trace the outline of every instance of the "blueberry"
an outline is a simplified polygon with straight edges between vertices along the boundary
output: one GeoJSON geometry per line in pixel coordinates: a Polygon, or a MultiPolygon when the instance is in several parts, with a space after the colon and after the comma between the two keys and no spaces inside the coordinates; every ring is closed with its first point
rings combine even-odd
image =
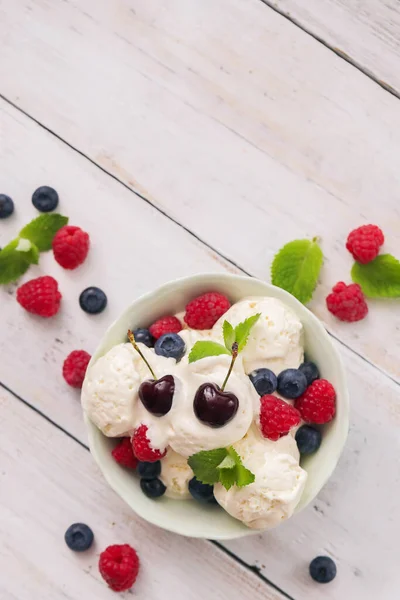
{"type": "Polygon", "coordinates": [[[318,556],[312,560],[309,567],[309,571],[311,576],[316,582],[321,583],[328,583],[336,577],[337,571],[336,565],[332,559],[326,556],[318,556]]]}
{"type": "Polygon", "coordinates": [[[188,488],[190,493],[194,499],[200,502],[205,503],[212,504],[216,502],[213,491],[213,485],[205,484],[196,479],[194,476],[189,482],[188,488]]]}
{"type": "Polygon", "coordinates": [[[311,385],[312,382],[320,378],[320,374],[318,368],[314,362],[308,361],[309,362],[305,362],[300,365],[299,370],[305,375],[307,382],[308,385],[311,385]]]}
{"type": "Polygon", "coordinates": [[[277,378],[273,372],[269,369],[265,368],[261,368],[250,372],[249,377],[259,395],[262,396],[268,394],[272,394],[277,388],[277,378]]]}
{"type": "Polygon", "coordinates": [[[78,552],[82,552],[90,548],[93,542],[94,538],[93,531],[87,525],[80,523],[75,523],[70,526],[65,533],[65,541],[68,547],[72,550],[78,552]]]}
{"type": "Polygon", "coordinates": [[[99,288],[95,287],[89,287],[84,290],[80,295],[79,300],[80,307],[86,312],[90,314],[96,314],[102,312],[105,308],[107,304],[107,297],[105,293],[99,288]]]}
{"type": "Polygon", "coordinates": [[[302,372],[297,369],[286,369],[279,374],[278,379],[278,383],[277,390],[284,398],[293,399],[297,398],[302,395],[305,391],[307,387],[307,381],[306,377],[302,372]]]}
{"type": "Polygon", "coordinates": [[[133,332],[136,342],[145,344],[147,346],[151,348],[155,346],[154,345],[155,341],[153,337],[150,333],[148,329],[142,328],[138,328],[133,331],[133,332]]]}
{"type": "Polygon", "coordinates": [[[4,194],[0,194],[0,219],[4,219],[10,216],[14,211],[14,203],[12,199],[8,196],[4,194]]]}
{"type": "Polygon", "coordinates": [[[297,430],[295,437],[300,454],[304,455],[308,455],[313,453],[320,448],[321,441],[322,437],[320,431],[308,425],[304,425],[297,430]]]}
{"type": "Polygon", "coordinates": [[[168,333],[161,336],[156,342],[154,348],[156,354],[161,356],[168,357],[172,357],[179,361],[185,353],[186,348],[185,343],[181,337],[177,334],[173,333],[168,333]]]}
{"type": "Polygon", "coordinates": [[[161,461],[151,462],[139,462],[138,465],[137,470],[139,474],[142,479],[154,479],[158,477],[161,473],[161,461]]]}
{"type": "Polygon", "coordinates": [[[146,479],[142,478],[140,481],[140,485],[143,492],[147,497],[152,498],[156,498],[160,497],[164,494],[166,490],[166,486],[162,482],[160,479],[156,478],[150,479],[146,479]]]}
{"type": "Polygon", "coordinates": [[[32,196],[32,202],[36,209],[42,212],[48,212],[52,211],[57,207],[59,199],[58,194],[54,189],[48,186],[42,186],[35,190],[32,196]]]}

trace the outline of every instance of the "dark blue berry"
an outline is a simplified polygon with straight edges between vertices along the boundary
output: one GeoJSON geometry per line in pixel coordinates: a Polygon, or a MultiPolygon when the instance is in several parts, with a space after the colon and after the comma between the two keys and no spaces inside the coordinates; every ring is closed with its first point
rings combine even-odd
{"type": "Polygon", "coordinates": [[[137,468],[140,477],[144,479],[154,479],[158,477],[161,473],[161,461],[151,462],[139,462],[137,468]]]}
{"type": "Polygon", "coordinates": [[[186,347],[185,343],[181,337],[177,334],[173,333],[168,333],[161,336],[156,342],[154,348],[156,354],[161,356],[174,358],[178,361],[181,359],[185,352],[186,347]]]}
{"type": "Polygon", "coordinates": [[[304,425],[297,430],[295,437],[300,454],[304,455],[308,455],[313,453],[319,449],[321,442],[322,436],[320,431],[308,425],[304,425]]]}
{"type": "Polygon", "coordinates": [[[321,583],[328,583],[336,577],[337,571],[336,565],[332,559],[326,556],[318,556],[312,560],[309,567],[309,571],[311,576],[316,582],[321,583]]]}
{"type": "Polygon", "coordinates": [[[160,479],[156,478],[150,479],[146,479],[142,478],[140,481],[140,485],[143,492],[147,497],[152,498],[156,498],[160,497],[164,494],[166,490],[166,486],[162,482],[160,479]]]}
{"type": "Polygon", "coordinates": [[[278,379],[278,383],[277,390],[284,398],[293,399],[297,398],[302,395],[305,391],[307,387],[307,380],[305,376],[302,372],[297,369],[286,369],[279,374],[278,379]]]}
{"type": "Polygon", "coordinates": [[[107,304],[107,297],[105,293],[99,288],[95,287],[89,287],[84,290],[80,295],[79,300],[80,307],[86,312],[90,314],[96,314],[102,312],[105,308],[107,304]]]}
{"type": "Polygon", "coordinates": [[[308,361],[309,362],[305,362],[300,365],[299,370],[305,375],[307,382],[308,385],[311,385],[312,382],[320,378],[320,374],[318,368],[314,362],[308,361]]]}
{"type": "Polygon", "coordinates": [[[4,219],[10,216],[14,211],[14,203],[12,199],[8,196],[4,194],[0,194],[0,219],[4,219]]]}
{"type": "Polygon", "coordinates": [[[80,523],[75,523],[69,527],[65,533],[65,541],[67,545],[70,549],[74,551],[79,552],[85,551],[90,548],[93,542],[94,538],[93,531],[87,525],[80,523]]]}
{"type": "Polygon", "coordinates": [[[142,328],[138,328],[133,331],[136,343],[142,343],[151,348],[153,347],[155,342],[154,338],[150,333],[148,329],[142,328]]]}
{"type": "Polygon", "coordinates": [[[275,374],[269,369],[265,368],[261,368],[250,372],[249,377],[259,395],[262,396],[268,394],[272,394],[277,388],[277,378],[275,374]]]}
{"type": "Polygon", "coordinates": [[[211,504],[216,503],[213,491],[213,486],[208,484],[204,484],[194,477],[189,481],[188,489],[190,493],[194,499],[200,502],[205,503],[211,504]]]}
{"type": "Polygon", "coordinates": [[[32,198],[32,202],[36,209],[42,212],[48,212],[52,211],[57,207],[59,199],[58,194],[54,189],[48,186],[41,186],[33,193],[32,198]]]}

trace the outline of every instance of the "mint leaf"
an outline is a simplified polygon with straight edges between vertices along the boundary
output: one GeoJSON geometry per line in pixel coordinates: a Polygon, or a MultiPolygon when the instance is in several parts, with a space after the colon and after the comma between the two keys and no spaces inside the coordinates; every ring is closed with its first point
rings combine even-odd
{"type": "Polygon", "coordinates": [[[323,254],[316,240],[311,240],[303,239],[290,242],[281,248],[274,258],[271,269],[271,276],[273,284],[289,292],[304,304],[310,301],[318,280],[319,275],[323,262],[323,254]]]}
{"type": "Polygon", "coordinates": [[[367,297],[374,298],[391,298],[400,297],[400,262],[393,256],[389,254],[384,254],[379,256],[368,264],[355,263],[352,268],[351,275],[354,282],[359,284],[367,297]]]}
{"type": "Polygon", "coordinates": [[[241,352],[247,343],[248,338],[250,331],[253,326],[257,321],[261,315],[261,313],[258,313],[248,318],[244,321],[238,324],[235,329],[235,340],[238,344],[238,352],[241,352]]]}
{"type": "Polygon", "coordinates": [[[236,465],[235,461],[232,457],[227,454],[227,455],[222,462],[218,465],[218,469],[231,469],[235,467],[236,465]]]}
{"type": "Polygon", "coordinates": [[[197,479],[203,483],[209,484],[213,484],[219,481],[220,473],[218,467],[226,457],[228,453],[225,448],[221,448],[209,451],[202,451],[195,454],[188,458],[188,463],[197,479]]]}
{"type": "Polygon", "coordinates": [[[230,354],[232,350],[232,346],[235,341],[235,331],[233,327],[229,322],[225,320],[223,324],[223,334],[225,346],[229,352],[230,354]]]}
{"type": "Polygon", "coordinates": [[[52,246],[52,242],[55,235],[59,229],[68,223],[68,218],[56,213],[52,213],[50,214],[43,214],[33,220],[20,231],[20,237],[28,239],[37,246],[38,250],[42,252],[50,250],[52,246]]]}
{"type": "Polygon", "coordinates": [[[229,457],[233,459],[235,463],[235,482],[238,487],[243,487],[252,483],[255,481],[255,477],[253,473],[243,465],[242,461],[239,455],[232,446],[227,449],[228,451],[229,457]]]}
{"type": "Polygon", "coordinates": [[[189,363],[191,363],[206,357],[211,356],[217,356],[223,354],[229,355],[231,354],[223,345],[216,342],[210,341],[199,341],[194,344],[188,357],[189,363]]]}
{"type": "Polygon", "coordinates": [[[236,472],[236,467],[232,468],[224,469],[219,470],[219,482],[223,485],[226,490],[228,490],[234,485],[235,485],[237,477],[236,472]]]}
{"type": "Polygon", "coordinates": [[[7,284],[16,280],[26,272],[31,264],[38,264],[39,254],[37,247],[32,243],[30,249],[26,251],[16,249],[20,243],[19,237],[11,242],[0,251],[0,284],[7,284]]]}

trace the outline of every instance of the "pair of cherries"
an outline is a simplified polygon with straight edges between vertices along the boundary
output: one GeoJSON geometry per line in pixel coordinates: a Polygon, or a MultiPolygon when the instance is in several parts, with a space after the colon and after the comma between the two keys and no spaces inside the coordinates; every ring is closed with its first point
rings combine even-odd
{"type": "MultiPolygon", "coordinates": [[[[195,395],[193,405],[195,414],[200,421],[211,427],[221,427],[230,421],[235,415],[238,409],[238,398],[231,392],[222,391],[219,386],[213,383],[204,383],[198,389],[195,395]]],[[[166,375],[157,380],[152,379],[144,381],[139,388],[139,397],[146,409],[152,414],[159,417],[164,416],[171,410],[175,388],[175,383],[172,375],[166,375]]]]}
{"type": "MultiPolygon", "coordinates": [[[[195,414],[200,421],[209,426],[216,428],[221,427],[231,421],[237,412],[239,404],[238,398],[232,393],[224,391],[224,388],[233,366],[232,364],[222,388],[213,383],[205,383],[200,386],[196,392],[193,405],[195,414]]],[[[128,332],[128,336],[133,345],[146,363],[154,378],[142,382],[139,388],[139,396],[141,401],[147,410],[152,414],[159,417],[166,415],[171,410],[175,388],[175,383],[173,375],[166,375],[157,380],[150,366],[138,347],[131,332],[128,332]]]]}

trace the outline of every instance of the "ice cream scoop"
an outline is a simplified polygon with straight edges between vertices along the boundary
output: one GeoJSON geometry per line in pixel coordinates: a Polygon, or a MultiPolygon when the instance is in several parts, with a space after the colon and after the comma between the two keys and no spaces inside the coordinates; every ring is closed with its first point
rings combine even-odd
{"type": "Polygon", "coordinates": [[[166,491],[165,495],[170,498],[177,499],[190,499],[191,497],[188,487],[189,482],[193,477],[193,472],[187,463],[187,459],[178,454],[171,449],[169,449],[166,456],[161,461],[161,473],[160,478],[166,487],[166,491]]]}

